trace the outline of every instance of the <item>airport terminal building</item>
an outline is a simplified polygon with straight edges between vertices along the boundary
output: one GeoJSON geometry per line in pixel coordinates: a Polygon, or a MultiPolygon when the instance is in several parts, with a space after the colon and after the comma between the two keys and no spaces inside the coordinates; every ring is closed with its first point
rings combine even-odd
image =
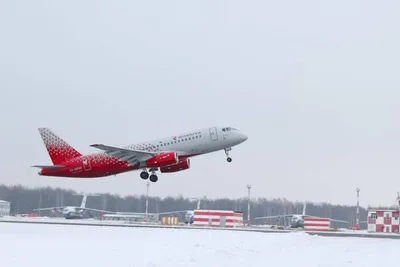
{"type": "Polygon", "coordinates": [[[4,201],[5,200],[0,200],[0,217],[7,216],[11,215],[10,214],[10,202],[4,201]]]}

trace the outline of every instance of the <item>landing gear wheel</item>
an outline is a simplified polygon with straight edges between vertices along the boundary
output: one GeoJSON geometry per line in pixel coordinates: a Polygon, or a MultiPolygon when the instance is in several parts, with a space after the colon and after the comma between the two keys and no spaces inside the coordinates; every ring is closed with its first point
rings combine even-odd
{"type": "Polygon", "coordinates": [[[229,150],[230,152],[231,148],[225,148],[224,150],[227,157],[227,161],[230,162],[232,161],[232,159],[229,155],[229,150]]]}
{"type": "Polygon", "coordinates": [[[151,183],[152,181],[153,183],[158,181],[158,179],[157,175],[153,174],[152,174],[149,179],[150,179],[151,183]]]}
{"type": "Polygon", "coordinates": [[[145,171],[143,171],[140,173],[140,177],[145,180],[149,178],[149,173],[145,171]]]}

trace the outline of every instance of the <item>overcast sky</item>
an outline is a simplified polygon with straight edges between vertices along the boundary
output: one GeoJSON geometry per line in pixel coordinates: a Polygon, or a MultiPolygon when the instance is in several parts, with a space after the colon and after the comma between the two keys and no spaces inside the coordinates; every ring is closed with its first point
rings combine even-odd
{"type": "Polygon", "coordinates": [[[189,197],[241,197],[247,195],[246,184],[252,184],[252,196],[272,198],[285,197],[290,200],[324,201],[341,204],[356,204],[356,186],[361,188],[361,205],[393,204],[400,187],[400,70],[399,1],[265,1],[208,0],[198,1],[12,1],[2,1],[0,8],[0,109],[1,183],[34,186],[58,186],[86,192],[108,192],[122,195],[146,193],[146,184],[136,172],[98,179],[76,180],[38,176],[34,164],[52,164],[36,128],[48,127],[82,153],[99,152],[89,144],[130,144],[216,125],[232,126],[246,133],[250,139],[232,150],[233,163],[227,163],[223,151],[191,159],[191,170],[170,174],[159,174],[159,182],[150,186],[150,194],[162,196],[182,194],[189,197]]]}

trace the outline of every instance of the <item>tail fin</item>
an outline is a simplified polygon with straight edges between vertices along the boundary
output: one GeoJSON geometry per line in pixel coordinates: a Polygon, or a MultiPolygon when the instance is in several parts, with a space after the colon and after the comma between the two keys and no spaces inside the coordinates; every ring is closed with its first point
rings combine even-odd
{"type": "Polygon", "coordinates": [[[81,208],[85,208],[86,204],[87,198],[88,195],[84,194],[83,197],[81,204],[80,208],[81,206],[81,208]]]}
{"type": "Polygon", "coordinates": [[[61,163],[76,157],[83,156],[71,146],[62,139],[55,134],[48,128],[38,128],[39,132],[48,152],[49,155],[54,165],[58,165],[61,163]]]}
{"type": "Polygon", "coordinates": [[[307,206],[306,200],[303,205],[303,209],[302,214],[304,217],[306,214],[306,204],[307,206]]]}

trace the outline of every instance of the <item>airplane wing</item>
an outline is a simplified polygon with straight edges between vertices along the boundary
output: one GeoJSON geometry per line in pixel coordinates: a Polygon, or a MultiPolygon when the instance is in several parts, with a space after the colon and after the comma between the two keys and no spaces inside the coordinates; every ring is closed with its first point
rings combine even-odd
{"type": "Polygon", "coordinates": [[[345,223],[350,223],[347,221],[340,220],[334,219],[330,219],[330,221],[338,222],[345,223]]]}
{"type": "Polygon", "coordinates": [[[77,209],[82,210],[92,211],[96,212],[107,213],[111,214],[111,213],[115,214],[116,212],[109,211],[103,210],[94,209],[88,208],[84,208],[80,207],[77,209]]]}
{"type": "Polygon", "coordinates": [[[43,208],[33,209],[33,211],[37,211],[42,210],[40,211],[45,210],[49,210],[62,209],[66,207],[64,206],[60,206],[58,207],[53,207],[43,208]]]}
{"type": "Polygon", "coordinates": [[[180,210],[182,211],[177,211],[163,212],[157,213],[160,215],[173,214],[186,213],[190,211],[191,210],[180,210]]]}
{"type": "Polygon", "coordinates": [[[289,217],[293,217],[293,214],[285,214],[283,215],[275,215],[271,216],[257,217],[253,219],[269,219],[274,218],[289,217]]]}
{"type": "Polygon", "coordinates": [[[102,144],[94,144],[89,146],[105,151],[106,155],[113,156],[119,158],[119,161],[128,161],[130,167],[140,162],[150,159],[156,155],[158,154],[154,152],[143,151],[130,149],[126,148],[122,148],[104,145],[102,144]]]}

